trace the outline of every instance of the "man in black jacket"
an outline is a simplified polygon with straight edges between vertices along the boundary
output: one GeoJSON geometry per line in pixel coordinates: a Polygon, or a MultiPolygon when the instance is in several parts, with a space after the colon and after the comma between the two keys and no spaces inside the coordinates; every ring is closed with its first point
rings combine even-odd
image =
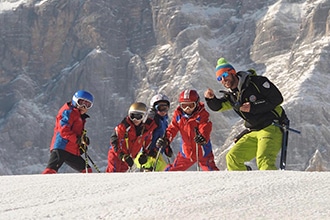
{"type": "Polygon", "coordinates": [[[204,93],[206,102],[209,108],[214,111],[224,111],[232,108],[245,122],[245,127],[247,128],[237,141],[235,139],[235,144],[226,155],[227,166],[228,170],[248,170],[244,163],[256,158],[257,167],[261,170],[276,170],[276,158],[282,144],[282,130],[272,122],[280,123],[287,118],[284,111],[280,104],[283,102],[283,98],[277,87],[265,77],[261,76],[257,76],[253,70],[236,72],[232,65],[227,62],[224,58],[220,58],[217,63],[216,70],[216,75],[217,79],[229,91],[219,91],[225,94],[220,98],[216,97],[213,90],[209,88],[204,93]]]}

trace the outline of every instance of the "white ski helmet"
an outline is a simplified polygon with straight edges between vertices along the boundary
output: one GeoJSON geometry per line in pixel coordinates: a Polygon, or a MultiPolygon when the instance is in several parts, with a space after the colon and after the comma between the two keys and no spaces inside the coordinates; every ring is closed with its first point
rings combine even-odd
{"type": "Polygon", "coordinates": [[[150,107],[154,109],[155,109],[156,105],[160,102],[163,101],[161,102],[166,102],[170,108],[170,103],[169,99],[166,95],[159,93],[155,95],[154,95],[151,100],[150,103],[150,107]]]}

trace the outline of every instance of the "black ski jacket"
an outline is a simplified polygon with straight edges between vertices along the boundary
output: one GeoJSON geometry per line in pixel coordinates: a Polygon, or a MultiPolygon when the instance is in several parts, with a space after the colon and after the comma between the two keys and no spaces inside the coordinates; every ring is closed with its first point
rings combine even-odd
{"type": "Polygon", "coordinates": [[[283,97],[277,87],[264,76],[256,76],[253,72],[245,71],[239,71],[237,74],[239,81],[237,89],[225,91],[219,91],[225,94],[220,98],[215,97],[211,99],[205,98],[207,104],[210,109],[214,111],[224,111],[232,108],[239,116],[245,120],[244,126],[252,130],[260,130],[270,125],[275,121],[277,122],[281,120],[281,117],[285,115],[283,108],[279,105],[283,102],[283,97]],[[250,102],[251,106],[250,112],[240,112],[240,106],[246,102],[250,102]]]}

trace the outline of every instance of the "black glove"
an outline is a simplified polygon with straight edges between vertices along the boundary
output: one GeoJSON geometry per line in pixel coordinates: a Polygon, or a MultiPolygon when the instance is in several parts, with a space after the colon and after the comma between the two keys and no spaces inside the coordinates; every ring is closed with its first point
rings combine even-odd
{"type": "Polygon", "coordinates": [[[160,148],[164,148],[169,145],[169,140],[165,137],[161,138],[158,138],[156,142],[156,147],[160,148]]]}
{"type": "Polygon", "coordinates": [[[81,135],[83,136],[78,136],[77,139],[77,144],[80,146],[84,145],[87,146],[90,144],[90,140],[86,135],[86,134],[81,135]]]}
{"type": "Polygon", "coordinates": [[[128,154],[124,154],[122,151],[119,155],[119,157],[122,161],[126,162],[129,167],[132,167],[134,163],[133,159],[128,154]]]}
{"type": "Polygon", "coordinates": [[[148,159],[146,154],[142,153],[144,154],[141,154],[138,160],[138,162],[142,165],[146,163],[148,159]]]}
{"type": "Polygon", "coordinates": [[[89,137],[88,137],[85,135],[83,135],[82,138],[82,140],[83,138],[82,143],[88,146],[90,143],[90,141],[89,137]]]}
{"type": "Polygon", "coordinates": [[[114,151],[118,151],[118,136],[115,134],[113,134],[110,138],[110,143],[114,149],[114,151]]]}
{"type": "Polygon", "coordinates": [[[172,148],[169,146],[167,146],[164,151],[165,155],[169,157],[172,157],[173,153],[172,148]]]}
{"type": "Polygon", "coordinates": [[[134,162],[132,158],[133,157],[131,157],[128,155],[127,154],[125,158],[124,156],[124,159],[128,166],[131,167],[133,166],[134,162]]]}
{"type": "Polygon", "coordinates": [[[159,150],[154,149],[152,150],[150,150],[149,154],[148,152],[148,156],[155,158],[156,158],[158,151],[159,150]]]}
{"type": "Polygon", "coordinates": [[[206,139],[200,134],[199,134],[194,137],[194,141],[198,144],[202,145],[206,144],[206,139]]]}

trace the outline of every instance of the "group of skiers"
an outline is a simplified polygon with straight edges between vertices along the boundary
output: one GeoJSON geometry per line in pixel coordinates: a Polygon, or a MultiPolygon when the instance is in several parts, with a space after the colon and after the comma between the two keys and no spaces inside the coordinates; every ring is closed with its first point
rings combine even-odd
{"type": "MultiPolygon", "coordinates": [[[[135,168],[145,171],[183,171],[187,170],[196,163],[198,170],[209,171],[215,171],[219,170],[215,164],[211,141],[212,123],[209,119],[209,115],[197,91],[192,89],[186,89],[180,93],[178,100],[179,104],[173,113],[171,121],[169,122],[170,99],[164,94],[157,94],[151,98],[149,110],[144,102],[134,102],[129,108],[127,116],[116,126],[110,137],[110,146],[108,152],[108,164],[105,172],[126,172],[135,168]],[[182,140],[180,148],[172,164],[169,159],[173,154],[171,144],[179,132],[182,140]]],[[[277,170],[276,163],[277,155],[281,148],[283,132],[277,124],[285,123],[287,118],[281,105],[283,98],[277,87],[265,77],[256,75],[255,70],[241,71],[237,72],[223,57],[217,60],[216,71],[216,79],[227,89],[221,98],[216,97],[214,91],[208,88],[203,95],[207,105],[212,111],[222,111],[233,109],[245,122],[246,129],[234,139],[235,143],[226,156],[227,170],[251,170],[245,163],[255,158],[259,170],[277,170]]],[[[89,91],[79,90],[73,96],[72,100],[64,104],[57,114],[53,137],[50,147],[50,157],[46,168],[42,174],[57,173],[59,168],[65,163],[79,172],[93,172],[86,157],[89,140],[84,129],[85,122],[88,117],[87,112],[93,105],[94,97],[89,91]],[[81,155],[85,153],[85,160],[81,155]]]]}

